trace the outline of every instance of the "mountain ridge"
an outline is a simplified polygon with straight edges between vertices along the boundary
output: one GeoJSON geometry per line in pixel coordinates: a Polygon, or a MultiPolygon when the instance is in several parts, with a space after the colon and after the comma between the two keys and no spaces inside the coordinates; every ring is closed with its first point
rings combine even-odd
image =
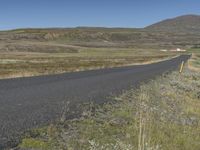
{"type": "Polygon", "coordinates": [[[100,30],[104,29],[105,30],[111,30],[115,29],[122,30],[140,30],[144,29],[151,30],[166,31],[170,31],[167,29],[171,28],[171,30],[174,30],[174,28],[178,28],[177,26],[179,26],[179,28],[185,29],[191,29],[191,28],[200,30],[200,15],[194,14],[185,14],[187,15],[183,15],[166,19],[162,20],[147,26],[143,28],[129,27],[106,27],[96,26],[94,27],[90,26],[86,26],[68,27],[57,27],[39,28],[20,28],[8,30],[0,30],[0,32],[13,31],[17,31],[22,30],[26,31],[26,30],[30,31],[30,30],[34,31],[35,30],[70,30],[75,29],[88,30],[86,29],[100,30]]]}
{"type": "MultiPolygon", "coordinates": [[[[65,44],[87,47],[107,47],[142,48],[171,48],[178,47],[182,48],[192,47],[200,44],[200,15],[183,15],[175,18],[167,19],[151,25],[144,28],[117,28],[95,27],[87,27],[65,28],[37,28],[17,29],[4,32],[0,32],[0,43],[2,43],[0,46],[0,51],[3,50],[13,51],[14,50],[29,49],[33,46],[22,47],[23,44],[19,44],[24,41],[29,42],[51,42],[65,44]]],[[[41,49],[45,49],[43,45],[41,49]]]]}
{"type": "Polygon", "coordinates": [[[199,32],[200,34],[200,15],[190,14],[188,15],[184,15],[173,18],[167,19],[164,20],[153,24],[149,26],[145,27],[145,29],[154,31],[158,31],[173,32],[190,32],[194,33],[195,32],[199,32]]]}

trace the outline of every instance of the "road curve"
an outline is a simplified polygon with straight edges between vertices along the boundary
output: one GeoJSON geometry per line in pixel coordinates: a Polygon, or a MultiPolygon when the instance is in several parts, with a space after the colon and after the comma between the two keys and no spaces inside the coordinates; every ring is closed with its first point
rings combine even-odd
{"type": "MultiPolygon", "coordinates": [[[[55,75],[32,77],[0,80],[0,149],[3,149],[3,147],[10,146],[22,132],[28,129],[46,124],[57,119],[61,116],[63,105],[68,101],[70,101],[70,107],[74,110],[78,109],[78,105],[82,104],[89,101],[93,101],[97,103],[102,103],[109,99],[107,97],[113,94],[119,94],[123,90],[131,88],[139,83],[150,79],[167,71],[177,69],[181,62],[189,59],[190,55],[183,55],[179,57],[157,63],[146,65],[140,65],[97,70],[72,73],[68,73],[57,75],[55,75]]],[[[71,110],[67,117],[68,117],[74,114],[71,110]]]]}

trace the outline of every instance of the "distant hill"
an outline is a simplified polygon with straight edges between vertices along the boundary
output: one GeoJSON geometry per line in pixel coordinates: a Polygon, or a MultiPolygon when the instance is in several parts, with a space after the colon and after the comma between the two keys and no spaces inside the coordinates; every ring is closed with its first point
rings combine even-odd
{"type": "Polygon", "coordinates": [[[139,28],[112,28],[90,27],[64,28],[28,29],[19,29],[7,31],[0,31],[0,51],[25,51],[27,48],[27,51],[41,51],[46,52],[54,49],[57,51],[62,51],[62,46],[51,46],[51,47],[44,45],[39,46],[30,42],[44,42],[70,45],[66,51],[74,51],[74,47],[71,47],[71,45],[81,47],[113,47],[120,48],[118,47],[129,48],[142,48],[147,49],[151,48],[155,49],[166,48],[174,48],[178,47],[183,48],[193,47],[195,46],[200,47],[200,16],[196,15],[186,15],[170,19],[169,19],[156,23],[145,28],[137,29],[139,28]]]}
{"type": "Polygon", "coordinates": [[[169,19],[156,23],[145,28],[145,29],[150,30],[156,31],[173,32],[183,32],[188,33],[186,32],[193,33],[199,33],[200,35],[200,16],[198,15],[183,15],[185,16],[180,16],[175,18],[169,19]]]}

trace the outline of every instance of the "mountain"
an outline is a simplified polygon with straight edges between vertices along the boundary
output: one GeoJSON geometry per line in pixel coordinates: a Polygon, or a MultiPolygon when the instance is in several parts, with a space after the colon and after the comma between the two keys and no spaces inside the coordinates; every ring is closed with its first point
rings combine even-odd
{"type": "MultiPolygon", "coordinates": [[[[169,19],[156,23],[145,28],[137,29],[139,28],[106,28],[88,27],[66,28],[57,28],[35,29],[19,29],[8,31],[0,31],[0,51],[29,51],[33,52],[38,51],[46,52],[51,50],[62,51],[63,46],[53,45],[49,46],[45,45],[39,45],[38,42],[48,43],[52,43],[68,45],[67,50],[68,52],[75,51],[73,46],[82,47],[102,47],[106,48],[110,47],[119,48],[119,47],[126,48],[140,48],[144,49],[149,48],[155,49],[166,48],[172,48],[176,47],[185,48],[196,46],[200,47],[200,16],[196,15],[186,15],[178,17],[171,19],[169,19]]],[[[63,48],[66,49],[66,47],[63,48]]]]}
{"type": "Polygon", "coordinates": [[[183,15],[185,16],[180,16],[175,18],[169,19],[156,23],[145,28],[145,29],[153,31],[157,31],[172,32],[176,32],[193,33],[199,33],[200,35],[200,16],[198,15],[183,15]]]}

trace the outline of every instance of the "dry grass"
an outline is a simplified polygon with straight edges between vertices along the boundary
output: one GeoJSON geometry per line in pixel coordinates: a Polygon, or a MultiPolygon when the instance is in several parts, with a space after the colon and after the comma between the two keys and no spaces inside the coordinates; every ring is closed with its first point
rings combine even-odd
{"type": "MultiPolygon", "coordinates": [[[[99,28],[76,28],[74,29],[22,29],[5,32],[0,32],[0,78],[5,78],[25,76],[31,76],[48,74],[52,74],[75,71],[103,68],[136,64],[147,64],[177,55],[179,53],[165,52],[161,52],[160,49],[170,49],[176,47],[182,47],[186,44],[182,34],[176,36],[171,33],[168,35],[165,33],[153,32],[137,29],[123,29],[117,28],[113,29],[99,28]],[[181,42],[175,43],[175,41],[181,37],[181,42]],[[173,42],[168,42],[172,40],[173,42]]],[[[191,39],[187,37],[187,43],[191,40],[195,43],[193,38],[191,39]]]]}
{"type": "Polygon", "coordinates": [[[106,49],[100,48],[84,48],[75,53],[49,53],[27,52],[0,52],[0,78],[20,77],[29,76],[41,75],[48,74],[53,74],[76,71],[87,70],[112,67],[129,65],[138,64],[143,64],[150,63],[158,61],[174,56],[175,55],[171,53],[167,54],[158,52],[160,51],[152,50],[149,51],[137,49],[114,49],[110,48],[106,49]]]}
{"type": "Polygon", "coordinates": [[[84,114],[82,118],[77,120],[69,120],[43,128],[33,130],[26,135],[19,146],[22,148],[36,148],[35,143],[41,143],[50,149],[67,149],[74,150],[78,149],[85,150],[125,150],[173,150],[197,150],[200,146],[200,137],[199,133],[200,129],[200,110],[199,112],[200,102],[199,100],[200,96],[200,75],[197,73],[184,68],[184,72],[180,75],[177,71],[163,76],[146,84],[141,85],[140,89],[127,91],[119,97],[114,98],[114,103],[106,104],[103,106],[91,106],[82,114],[84,114]],[[96,107],[94,114],[91,115],[91,107],[96,107]],[[31,140],[33,144],[30,143],[31,140]]]}
{"type": "Polygon", "coordinates": [[[197,53],[193,53],[192,57],[189,62],[188,65],[190,69],[195,71],[200,72],[200,54],[197,53]]]}

